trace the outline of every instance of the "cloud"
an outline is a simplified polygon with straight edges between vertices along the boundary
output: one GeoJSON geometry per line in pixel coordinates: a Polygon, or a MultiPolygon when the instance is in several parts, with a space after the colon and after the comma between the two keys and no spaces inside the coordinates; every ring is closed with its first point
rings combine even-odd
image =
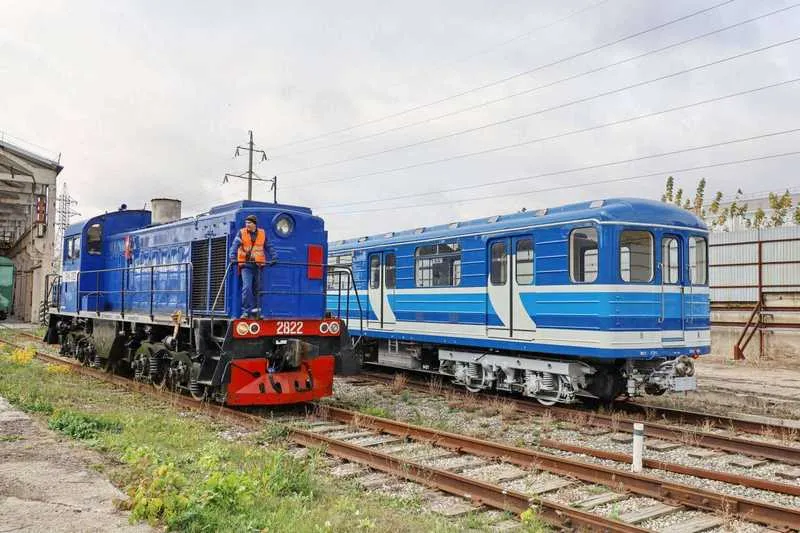
{"type": "MultiPolygon", "coordinates": [[[[365,2],[183,2],[35,1],[4,6],[0,43],[0,129],[62,153],[65,179],[84,216],[116,208],[122,201],[137,207],[153,197],[175,196],[183,200],[187,214],[244,196],[246,183],[220,184],[225,172],[242,172],[247,161],[232,157],[235,145],[244,143],[249,129],[274,158],[255,169],[263,177],[279,176],[279,200],[318,209],[336,204],[432,191],[646,155],[797,126],[796,84],[630,123],[472,157],[338,183],[315,185],[319,182],[450,157],[587,127],[799,76],[797,43],[647,86],[475,132],[310,171],[281,175],[284,171],[357,156],[444,135],[603,92],[797,36],[800,29],[800,9],[792,10],[661,53],[475,110],[368,139],[294,156],[290,153],[323,146],[477,104],[613,62],[789,5],[788,1],[735,2],[652,33],[427,108],[306,143],[283,145],[446,97],[609,42],[702,8],[693,0],[649,3],[610,0],[544,30],[530,31],[597,2],[407,2],[395,4],[365,2]]],[[[591,185],[593,181],[791,150],[798,140],[796,135],[589,172],[390,202],[365,204],[370,208],[386,206],[386,213],[342,214],[358,208],[323,209],[332,239],[366,234],[614,195],[659,196],[666,175],[622,184],[591,185]],[[568,184],[587,184],[577,188],[538,193],[530,191],[568,184]],[[502,193],[515,193],[502,199],[480,199],[502,193]],[[396,210],[411,203],[420,207],[396,210]]],[[[701,176],[709,179],[709,189],[722,191],[779,189],[793,183],[796,157],[675,176],[689,190],[701,176]]],[[[256,184],[257,198],[271,198],[265,184],[256,184]]]]}

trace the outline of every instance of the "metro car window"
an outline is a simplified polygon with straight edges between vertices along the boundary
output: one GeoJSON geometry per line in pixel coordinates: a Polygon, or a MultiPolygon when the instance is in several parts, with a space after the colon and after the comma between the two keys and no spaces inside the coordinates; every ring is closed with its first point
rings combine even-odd
{"type": "Polygon", "coordinates": [[[380,255],[373,255],[370,259],[370,288],[374,289],[379,288],[380,284],[380,255]]]}
{"type": "Polygon", "coordinates": [[[598,272],[598,238],[597,229],[588,227],[586,228],[578,228],[571,231],[569,240],[570,248],[570,268],[571,278],[573,282],[582,283],[594,282],[597,278],[598,272]]]}
{"type": "Polygon", "coordinates": [[[492,244],[491,249],[491,256],[490,279],[491,284],[498,286],[505,285],[507,278],[507,254],[505,244],[504,242],[497,242],[492,244]]]}
{"type": "Polygon", "coordinates": [[[706,238],[693,236],[689,240],[689,260],[690,280],[692,285],[704,285],[707,283],[708,263],[708,250],[706,238]]]}
{"type": "Polygon", "coordinates": [[[461,248],[457,242],[433,245],[421,246],[415,250],[415,282],[417,287],[436,287],[459,286],[461,276],[461,248]]]}
{"type": "Polygon", "coordinates": [[[396,287],[396,257],[394,253],[386,253],[385,256],[385,287],[388,288],[392,288],[392,289],[396,287]]]}
{"type": "Polygon", "coordinates": [[[90,226],[87,231],[87,252],[91,255],[100,255],[102,252],[102,227],[100,223],[95,223],[90,226]]]}
{"type": "Polygon", "coordinates": [[[675,284],[679,283],[679,250],[678,239],[675,237],[664,237],[662,240],[662,271],[663,283],[668,284],[675,284]]]}
{"type": "Polygon", "coordinates": [[[653,237],[648,231],[631,230],[623,230],[620,235],[619,251],[620,269],[620,276],[624,282],[648,282],[653,279],[654,255],[653,237]]]}
{"type": "Polygon", "coordinates": [[[532,239],[522,239],[517,242],[516,249],[516,263],[515,267],[516,275],[516,281],[518,285],[531,285],[534,281],[534,256],[533,243],[532,239]]]}

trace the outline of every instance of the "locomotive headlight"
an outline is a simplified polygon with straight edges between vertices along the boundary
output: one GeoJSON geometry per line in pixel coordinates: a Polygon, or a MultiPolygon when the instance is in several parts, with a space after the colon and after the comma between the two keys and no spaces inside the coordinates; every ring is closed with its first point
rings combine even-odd
{"type": "Polygon", "coordinates": [[[249,332],[249,328],[247,323],[245,322],[239,322],[236,326],[236,331],[238,335],[243,336],[248,334],[249,332]]]}
{"type": "Polygon", "coordinates": [[[292,232],[294,228],[294,222],[290,216],[285,214],[282,214],[275,218],[274,227],[277,234],[282,237],[288,237],[292,232]]]}

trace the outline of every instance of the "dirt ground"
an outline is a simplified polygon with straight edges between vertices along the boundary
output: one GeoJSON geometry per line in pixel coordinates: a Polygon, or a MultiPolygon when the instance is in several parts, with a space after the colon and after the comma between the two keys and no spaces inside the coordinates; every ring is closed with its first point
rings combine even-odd
{"type": "Polygon", "coordinates": [[[145,525],[130,526],[127,514],[115,509],[114,501],[126,497],[89,465],[103,463],[99,455],[60,440],[25,414],[11,407],[5,399],[0,398],[0,533],[19,532],[118,532],[141,533],[154,531],[145,525]]]}
{"type": "Polygon", "coordinates": [[[732,415],[747,414],[755,414],[800,421],[800,367],[794,369],[782,367],[777,368],[768,361],[732,361],[730,357],[709,356],[698,359],[695,363],[698,382],[697,392],[669,394],[659,397],[645,397],[646,403],[686,407],[732,415]]]}

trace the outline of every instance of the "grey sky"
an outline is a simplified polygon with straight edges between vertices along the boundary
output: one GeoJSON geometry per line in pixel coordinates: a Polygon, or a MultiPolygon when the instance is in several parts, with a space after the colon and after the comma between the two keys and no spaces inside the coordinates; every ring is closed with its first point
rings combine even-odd
{"type": "MultiPolygon", "coordinates": [[[[616,195],[659,196],[665,176],[537,193],[529,191],[799,150],[800,133],[601,169],[397,201],[328,208],[339,204],[451,188],[614,161],[800,127],[799,83],[549,141],[360,179],[317,184],[548,136],[800,77],[800,44],[793,43],[620,93],[443,140],[303,172],[289,171],[409,144],[580,99],[800,36],[800,7],[657,54],[469,112],[328,149],[307,150],[406,124],[554,81],[793,4],[783,0],[739,0],[664,29],[435,106],[306,143],[278,146],[400,111],[545,64],[712,5],[720,0],[628,0],[388,2],[169,2],[1,1],[0,6],[0,130],[61,153],[65,179],[85,216],[120,205],[141,206],[151,197],[174,196],[184,200],[184,213],[191,214],[246,195],[246,182],[221,185],[223,173],[243,171],[247,159],[232,157],[234,146],[245,142],[248,128],[273,158],[255,168],[262,177],[279,176],[279,201],[310,206],[324,216],[333,239],[616,195]],[[599,5],[539,32],[533,30],[593,4],[599,5]],[[413,203],[435,205],[396,209],[413,203]]],[[[797,156],[676,174],[678,182],[692,190],[700,177],[707,177],[710,189],[757,191],[797,186],[797,156]]],[[[271,198],[264,185],[259,183],[256,198],[271,198]]]]}

